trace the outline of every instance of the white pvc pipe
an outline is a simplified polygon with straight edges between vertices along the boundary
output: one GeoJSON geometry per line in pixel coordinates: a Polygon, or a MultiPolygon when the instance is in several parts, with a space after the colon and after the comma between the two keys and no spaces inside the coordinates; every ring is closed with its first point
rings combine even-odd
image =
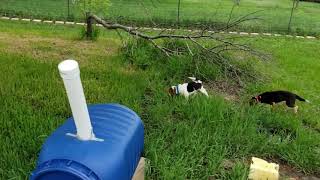
{"type": "Polygon", "coordinates": [[[80,77],[80,72],[78,64],[75,60],[66,60],[62,62],[58,65],[58,67],[59,71],[64,83],[66,90],[69,102],[72,112],[77,131],[77,137],[81,140],[91,140],[95,138],[92,127],[88,111],[86,102],[80,77]]]}

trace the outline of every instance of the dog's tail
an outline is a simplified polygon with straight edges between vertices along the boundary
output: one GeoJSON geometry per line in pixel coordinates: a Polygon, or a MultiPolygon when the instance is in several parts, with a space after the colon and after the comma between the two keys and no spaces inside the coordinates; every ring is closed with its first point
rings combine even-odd
{"type": "Polygon", "coordinates": [[[297,95],[296,96],[296,97],[299,101],[303,101],[309,103],[310,103],[310,101],[301,97],[297,95]]]}

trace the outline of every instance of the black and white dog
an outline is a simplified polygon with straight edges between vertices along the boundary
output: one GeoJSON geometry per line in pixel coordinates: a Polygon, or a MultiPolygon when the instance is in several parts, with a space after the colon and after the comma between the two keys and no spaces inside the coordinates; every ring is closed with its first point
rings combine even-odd
{"type": "Polygon", "coordinates": [[[178,95],[182,95],[186,98],[188,99],[189,96],[198,92],[199,92],[207,96],[208,98],[208,94],[205,88],[204,88],[201,80],[197,80],[196,78],[192,77],[188,77],[188,78],[193,81],[187,83],[179,84],[175,86],[172,86],[169,90],[170,95],[174,96],[178,95]]]}

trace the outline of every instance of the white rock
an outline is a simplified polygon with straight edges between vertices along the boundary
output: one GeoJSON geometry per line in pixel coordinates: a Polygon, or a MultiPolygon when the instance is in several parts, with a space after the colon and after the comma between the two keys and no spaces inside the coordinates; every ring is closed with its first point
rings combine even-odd
{"type": "Polygon", "coordinates": [[[34,22],[43,22],[39,19],[35,19],[31,20],[34,22]]]}
{"type": "Polygon", "coordinates": [[[243,35],[249,35],[249,33],[245,32],[241,32],[238,34],[243,35]]]}
{"type": "Polygon", "coordinates": [[[269,36],[273,35],[270,33],[263,33],[263,35],[269,36]]]}
{"type": "Polygon", "coordinates": [[[9,20],[11,18],[7,17],[3,17],[5,16],[1,17],[1,19],[9,20]]]}
{"type": "Polygon", "coordinates": [[[311,36],[306,36],[306,38],[311,39],[315,39],[317,37],[311,36]]]}
{"type": "Polygon", "coordinates": [[[76,23],[73,22],[67,22],[64,24],[72,25],[76,23]]]}
{"type": "Polygon", "coordinates": [[[87,24],[83,23],[74,23],[77,25],[82,25],[83,26],[87,24]]]}
{"type": "Polygon", "coordinates": [[[64,21],[55,21],[55,24],[64,24],[64,21]]]}

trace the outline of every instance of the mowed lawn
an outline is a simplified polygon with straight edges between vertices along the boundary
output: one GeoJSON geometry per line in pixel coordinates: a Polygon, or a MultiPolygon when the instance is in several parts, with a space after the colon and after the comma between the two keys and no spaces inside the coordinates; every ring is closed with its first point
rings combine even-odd
{"type": "MultiPolygon", "coordinates": [[[[111,0],[111,5],[108,13],[103,15],[107,18],[126,23],[142,25],[153,25],[155,24],[169,26],[177,26],[177,0],[164,0],[160,1],[148,0],[137,1],[129,0],[111,0]]],[[[287,33],[289,19],[291,12],[292,0],[241,0],[240,5],[234,7],[231,17],[231,22],[250,13],[258,12],[250,17],[258,17],[261,19],[249,21],[241,25],[237,30],[287,33]]],[[[180,17],[181,26],[191,27],[192,26],[202,27],[204,25],[214,29],[223,27],[229,20],[229,15],[235,2],[228,0],[220,0],[216,1],[208,0],[181,0],[180,17]]],[[[66,0],[2,0],[0,3],[0,10],[20,16],[34,17],[52,19],[66,19],[68,15],[68,5],[66,0]]],[[[299,34],[319,35],[320,27],[320,3],[304,2],[300,2],[298,8],[294,11],[291,28],[291,32],[299,34]]],[[[83,20],[83,15],[75,5],[70,1],[69,15],[71,19],[83,20]]]]}
{"type": "MultiPolygon", "coordinates": [[[[245,42],[265,52],[272,54],[272,58],[265,62],[257,62],[255,66],[265,80],[261,83],[249,82],[236,101],[225,100],[224,95],[209,88],[210,99],[198,95],[187,102],[184,98],[170,98],[166,92],[167,87],[182,81],[187,77],[181,69],[186,67],[189,63],[177,59],[155,62],[150,57],[150,66],[144,70],[130,64],[120,50],[121,42],[116,33],[101,31],[101,37],[95,42],[78,40],[82,31],[80,27],[69,27],[18,22],[0,21],[0,109],[0,148],[0,179],[26,179],[35,167],[38,154],[44,141],[71,113],[62,81],[56,67],[61,60],[72,58],[78,60],[81,68],[81,76],[88,104],[114,102],[123,104],[134,110],[141,116],[145,126],[145,157],[149,159],[147,166],[147,179],[207,179],[208,175],[223,179],[247,179],[250,158],[254,156],[280,163],[280,167],[285,165],[308,174],[320,174],[320,134],[319,107],[320,99],[318,92],[320,85],[318,78],[320,74],[319,70],[320,44],[319,40],[311,40],[268,37],[242,38],[245,42]],[[288,89],[310,100],[311,104],[298,102],[300,109],[296,116],[282,105],[278,105],[273,111],[268,105],[248,106],[248,98],[260,92],[275,89],[288,89]],[[231,161],[233,165],[231,169],[224,169],[224,161],[231,161]]],[[[219,76],[213,70],[212,77],[219,76]]],[[[148,53],[141,53],[142,57],[148,53]]]]}

